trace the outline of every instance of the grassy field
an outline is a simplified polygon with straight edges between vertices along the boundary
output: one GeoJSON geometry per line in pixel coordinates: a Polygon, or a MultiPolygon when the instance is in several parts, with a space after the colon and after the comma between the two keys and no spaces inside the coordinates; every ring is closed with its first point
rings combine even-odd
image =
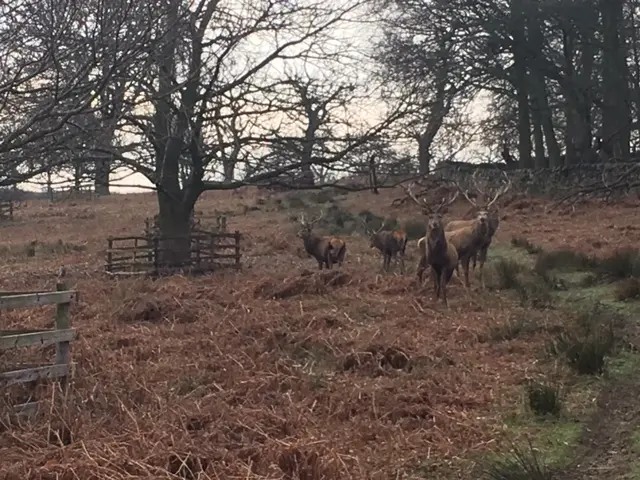
{"type": "MultiPolygon", "coordinates": [[[[299,192],[269,196],[252,189],[205,194],[195,210],[227,213],[229,229],[242,232],[243,269],[194,278],[112,280],[103,273],[106,237],[142,233],[145,219],[157,213],[152,194],[116,195],[94,201],[66,203],[31,202],[15,214],[15,221],[1,225],[0,276],[1,290],[53,289],[58,266],[66,265],[69,283],[81,294],[70,313],[80,337],[71,347],[76,369],[65,406],[47,389],[39,422],[32,424],[0,423],[0,479],[47,479],[204,478],[219,479],[516,479],[640,479],[640,450],[638,322],[640,265],[634,253],[619,253],[640,241],[640,202],[634,199],[618,205],[582,204],[573,211],[546,213],[544,200],[514,197],[501,206],[501,226],[489,254],[486,291],[479,290],[475,276],[469,293],[454,276],[449,288],[449,309],[434,301],[431,285],[418,286],[414,274],[418,257],[413,240],[408,248],[407,275],[382,274],[380,254],[369,249],[357,216],[393,217],[417,239],[425,219],[410,205],[392,208],[391,203],[402,191],[340,195],[329,192],[299,192]],[[317,263],[304,255],[294,220],[302,212],[315,213],[326,210],[320,230],[344,237],[349,248],[342,275],[330,282],[316,271],[317,263]],[[530,476],[516,476],[514,462],[519,460],[530,476]]],[[[0,329],[49,327],[51,309],[2,311],[0,329]]],[[[24,349],[0,354],[0,369],[20,361],[50,361],[51,349],[24,349]]],[[[460,201],[447,215],[454,218],[467,216],[470,206],[460,201]]]]}

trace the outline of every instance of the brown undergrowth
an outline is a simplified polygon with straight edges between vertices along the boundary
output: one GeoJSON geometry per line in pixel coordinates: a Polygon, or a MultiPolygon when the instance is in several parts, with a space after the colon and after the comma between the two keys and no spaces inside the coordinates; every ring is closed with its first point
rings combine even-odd
{"type": "MultiPolygon", "coordinates": [[[[1,267],[3,289],[53,288],[53,273],[61,262],[68,266],[70,284],[82,293],[72,308],[72,320],[80,336],[71,348],[76,370],[65,403],[57,393],[43,397],[39,423],[0,425],[0,478],[13,479],[235,478],[366,479],[409,478],[426,459],[435,471],[442,465],[459,465],[462,460],[493,448],[503,437],[501,414],[520,399],[523,381],[539,372],[538,353],[550,338],[544,330],[497,341],[486,341],[492,325],[502,324],[525,311],[518,301],[505,294],[468,294],[456,279],[451,283],[450,310],[434,302],[430,285],[418,287],[412,272],[404,276],[379,274],[381,260],[358,235],[345,236],[350,253],[342,271],[316,272],[311,260],[296,256],[297,243],[285,213],[253,211],[229,219],[230,228],[246,232],[252,243],[245,248],[245,269],[192,279],[179,276],[157,280],[107,280],[100,271],[105,238],[114,232],[104,226],[113,224],[120,233],[134,233],[154,208],[152,196],[103,198],[95,207],[97,216],[87,215],[65,230],[56,226],[66,206],[46,207],[35,202],[17,215],[16,224],[2,228],[7,244],[17,245],[34,240],[44,231],[51,240],[84,245],[85,250],[53,252],[47,258],[30,257],[12,270],[1,267]]],[[[2,326],[42,326],[51,320],[50,310],[2,311],[2,326]]],[[[206,198],[202,204],[239,210],[256,202],[257,194],[249,191],[206,198]]],[[[515,210],[504,222],[505,239],[525,222],[515,210]]],[[[345,197],[345,207],[358,211],[357,197],[345,197]]]]}

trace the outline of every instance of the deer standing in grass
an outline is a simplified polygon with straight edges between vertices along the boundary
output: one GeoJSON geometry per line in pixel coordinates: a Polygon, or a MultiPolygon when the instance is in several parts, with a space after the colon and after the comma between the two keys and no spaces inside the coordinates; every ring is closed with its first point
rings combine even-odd
{"type": "Polygon", "coordinates": [[[458,191],[449,200],[445,199],[433,210],[425,200],[419,201],[409,186],[406,190],[410,198],[429,216],[426,236],[417,241],[421,256],[418,271],[419,282],[422,283],[424,272],[429,265],[436,295],[436,302],[441,296],[444,303],[448,308],[448,302],[446,292],[446,287],[449,282],[458,263],[458,256],[455,246],[446,239],[441,213],[445,206],[452,204],[458,196],[458,191]]]}
{"type": "Polygon", "coordinates": [[[361,219],[366,233],[369,236],[370,242],[369,248],[376,248],[383,254],[383,270],[388,273],[391,261],[393,258],[396,264],[400,262],[401,273],[405,273],[405,253],[407,242],[407,237],[406,232],[394,230],[393,231],[383,230],[386,222],[386,217],[377,231],[369,229],[367,223],[361,219]]]}
{"type": "Polygon", "coordinates": [[[471,227],[479,219],[483,217],[487,220],[487,232],[472,253],[470,259],[473,259],[473,270],[475,270],[478,259],[480,264],[479,271],[481,287],[485,288],[483,273],[483,268],[487,258],[488,249],[497,230],[499,225],[499,213],[497,208],[493,208],[497,200],[509,190],[511,182],[506,172],[502,172],[505,178],[503,185],[494,192],[493,196],[489,201],[485,201],[490,197],[479,187],[476,179],[477,169],[472,176],[473,185],[476,191],[481,195],[485,202],[480,205],[470,198],[468,190],[463,189],[458,185],[459,190],[470,204],[477,209],[476,218],[469,220],[454,220],[447,223],[444,229],[447,233],[462,229],[471,227]]]}
{"type": "Polygon", "coordinates": [[[322,270],[324,265],[328,269],[332,268],[334,258],[333,251],[334,247],[330,238],[314,234],[312,230],[314,225],[323,217],[324,213],[322,210],[320,216],[308,223],[303,212],[299,218],[299,222],[302,228],[297,232],[297,237],[302,239],[305,250],[308,254],[316,259],[320,270],[322,270]]]}

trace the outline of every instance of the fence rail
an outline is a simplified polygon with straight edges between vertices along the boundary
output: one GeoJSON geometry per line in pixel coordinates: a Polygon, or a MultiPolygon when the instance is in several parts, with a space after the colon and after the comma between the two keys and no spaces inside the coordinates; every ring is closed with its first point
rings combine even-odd
{"type": "MultiPolygon", "coordinates": [[[[18,384],[29,384],[33,389],[39,380],[49,380],[58,381],[65,385],[71,369],[70,354],[70,344],[76,337],[76,331],[72,329],[69,314],[70,302],[77,299],[77,291],[67,290],[65,285],[61,283],[56,286],[56,292],[0,292],[0,309],[24,308],[46,305],[56,305],[55,328],[46,330],[0,330],[0,351],[30,346],[43,346],[56,345],[55,363],[44,365],[20,365],[9,371],[0,372],[0,390],[18,384]]],[[[37,411],[38,401],[32,397],[28,401],[13,406],[17,414],[30,415],[37,411]]]]}
{"type": "Polygon", "coordinates": [[[13,220],[14,216],[14,204],[13,200],[0,200],[0,220],[13,220]]]}
{"type": "Polygon", "coordinates": [[[50,201],[55,202],[78,201],[91,201],[96,198],[95,191],[90,187],[83,187],[77,188],[73,187],[68,189],[52,190],[49,193],[49,197],[50,201]]]}
{"type": "Polygon", "coordinates": [[[241,259],[240,242],[241,235],[238,231],[231,233],[218,233],[197,231],[186,237],[134,236],[109,238],[106,253],[105,271],[112,276],[126,276],[145,275],[154,276],[182,271],[193,274],[208,272],[226,268],[239,268],[241,259]],[[178,248],[184,252],[179,262],[168,263],[164,261],[176,252],[176,243],[183,243],[178,248]]]}

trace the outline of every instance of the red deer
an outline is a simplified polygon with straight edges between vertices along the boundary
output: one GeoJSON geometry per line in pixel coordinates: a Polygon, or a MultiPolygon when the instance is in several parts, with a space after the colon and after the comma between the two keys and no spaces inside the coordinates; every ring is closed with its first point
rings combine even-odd
{"type": "Polygon", "coordinates": [[[445,199],[433,210],[423,198],[422,202],[417,199],[410,188],[406,188],[407,193],[412,200],[429,216],[426,236],[417,242],[421,252],[421,257],[418,269],[419,282],[422,283],[424,271],[430,265],[436,296],[436,301],[442,296],[444,304],[448,307],[448,302],[446,294],[446,287],[449,282],[458,263],[458,255],[454,245],[446,239],[441,214],[444,207],[453,203],[458,195],[458,191],[449,200],[445,199]]]}
{"type": "Polygon", "coordinates": [[[393,258],[396,263],[400,262],[401,273],[405,273],[405,260],[404,260],[407,242],[407,236],[405,232],[396,230],[392,231],[383,230],[386,218],[380,227],[377,231],[370,230],[366,222],[362,220],[366,233],[369,237],[370,241],[369,247],[378,249],[383,254],[383,270],[388,273],[391,261],[393,258]]]}
{"type": "Polygon", "coordinates": [[[456,220],[448,222],[445,227],[445,232],[450,232],[473,225],[479,216],[483,216],[487,218],[488,222],[488,229],[487,234],[477,250],[472,254],[473,268],[475,270],[478,258],[480,262],[479,270],[482,289],[485,288],[483,273],[483,268],[487,258],[488,249],[497,230],[499,225],[499,213],[498,209],[494,207],[496,201],[510,189],[511,182],[505,171],[502,172],[506,180],[502,187],[497,190],[489,201],[485,200],[490,197],[477,185],[476,177],[477,169],[472,178],[474,186],[477,191],[486,202],[480,205],[469,197],[469,192],[459,187],[459,189],[470,204],[477,209],[476,218],[469,220],[456,220]]]}
{"type": "Polygon", "coordinates": [[[312,231],[313,225],[317,223],[323,216],[325,212],[321,212],[320,216],[308,223],[304,214],[299,217],[299,222],[302,228],[297,232],[297,237],[302,239],[306,252],[317,260],[319,268],[321,271],[325,265],[327,269],[332,269],[333,259],[332,251],[333,246],[328,238],[314,234],[312,231]]]}

